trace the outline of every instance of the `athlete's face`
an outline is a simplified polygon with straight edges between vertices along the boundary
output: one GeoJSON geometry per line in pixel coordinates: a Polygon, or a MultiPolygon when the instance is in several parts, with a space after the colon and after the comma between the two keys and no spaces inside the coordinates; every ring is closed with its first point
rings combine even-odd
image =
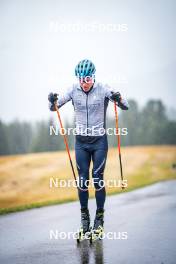
{"type": "Polygon", "coordinates": [[[94,79],[91,77],[87,76],[87,77],[82,78],[84,77],[82,77],[79,79],[80,85],[85,92],[88,92],[91,88],[94,82],[94,79]]]}

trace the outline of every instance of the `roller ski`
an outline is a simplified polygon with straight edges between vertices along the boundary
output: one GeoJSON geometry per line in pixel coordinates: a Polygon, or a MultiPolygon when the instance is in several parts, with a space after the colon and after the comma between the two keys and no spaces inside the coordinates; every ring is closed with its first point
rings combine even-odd
{"type": "Polygon", "coordinates": [[[80,230],[77,233],[77,241],[78,245],[81,241],[89,239],[90,241],[91,234],[90,219],[89,210],[87,209],[81,209],[81,226],[80,230]]]}
{"type": "Polygon", "coordinates": [[[96,211],[96,215],[95,217],[93,229],[91,231],[90,243],[94,242],[92,241],[101,240],[103,238],[104,230],[104,226],[103,228],[104,222],[104,211],[102,208],[100,211],[100,209],[96,211]]]}

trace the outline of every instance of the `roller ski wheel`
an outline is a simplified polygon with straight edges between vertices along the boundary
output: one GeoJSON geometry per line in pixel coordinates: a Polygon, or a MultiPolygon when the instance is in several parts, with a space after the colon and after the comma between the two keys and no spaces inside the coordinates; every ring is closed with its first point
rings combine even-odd
{"type": "Polygon", "coordinates": [[[77,245],[78,244],[83,241],[86,240],[90,240],[92,231],[91,232],[91,227],[87,232],[83,232],[83,228],[81,228],[77,233],[77,239],[76,237],[77,241],[77,245]]]}
{"type": "Polygon", "coordinates": [[[97,209],[95,218],[94,222],[94,226],[92,231],[91,234],[90,243],[94,242],[92,241],[101,240],[103,238],[104,230],[103,226],[104,224],[104,210],[102,209],[97,209]]]}
{"type": "Polygon", "coordinates": [[[92,230],[90,238],[90,243],[91,245],[94,241],[101,240],[103,239],[104,231],[103,227],[101,226],[99,226],[99,228],[95,230],[92,230]]]}
{"type": "Polygon", "coordinates": [[[89,211],[86,207],[85,209],[81,209],[81,227],[77,234],[77,243],[79,243],[84,240],[90,238],[91,231],[90,222],[90,218],[89,211]]]}

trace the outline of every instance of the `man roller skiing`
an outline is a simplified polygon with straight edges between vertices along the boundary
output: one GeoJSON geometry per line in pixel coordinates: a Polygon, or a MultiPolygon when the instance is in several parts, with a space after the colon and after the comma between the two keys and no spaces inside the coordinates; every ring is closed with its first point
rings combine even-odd
{"type": "Polygon", "coordinates": [[[55,103],[58,108],[62,106],[67,102],[71,100],[74,107],[76,122],[76,129],[75,152],[77,168],[80,182],[78,191],[81,209],[81,230],[84,234],[90,230],[90,217],[88,207],[88,201],[89,197],[88,186],[90,162],[93,161],[92,177],[94,182],[96,203],[97,208],[93,228],[94,232],[98,234],[103,231],[104,217],[104,207],[106,195],[105,187],[101,186],[100,181],[102,182],[107,157],[108,147],[107,137],[106,133],[101,132],[105,131],[106,123],[106,112],[109,100],[115,102],[123,110],[128,110],[128,102],[122,98],[120,92],[115,92],[102,84],[95,81],[95,72],[96,70],[94,64],[89,60],[86,59],[79,62],[75,69],[75,74],[79,80],[78,84],[74,85],[63,95],[59,95],[52,93],[49,94],[48,99],[50,103],[50,110],[55,112],[55,103]]]}

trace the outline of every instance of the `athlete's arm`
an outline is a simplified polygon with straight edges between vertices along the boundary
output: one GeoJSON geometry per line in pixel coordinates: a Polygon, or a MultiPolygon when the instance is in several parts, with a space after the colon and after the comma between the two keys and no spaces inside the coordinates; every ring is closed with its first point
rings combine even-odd
{"type": "Polygon", "coordinates": [[[50,93],[48,96],[49,104],[49,108],[51,111],[55,111],[55,104],[56,104],[58,108],[62,107],[63,105],[72,99],[72,92],[73,88],[69,88],[71,89],[68,89],[66,93],[62,94],[50,93]]]}
{"type": "Polygon", "coordinates": [[[129,105],[127,100],[123,98],[122,97],[120,93],[118,92],[113,91],[113,89],[111,89],[107,86],[105,86],[105,95],[108,99],[109,98],[110,101],[115,102],[116,102],[117,106],[121,108],[123,110],[127,110],[129,109],[129,105]]]}

